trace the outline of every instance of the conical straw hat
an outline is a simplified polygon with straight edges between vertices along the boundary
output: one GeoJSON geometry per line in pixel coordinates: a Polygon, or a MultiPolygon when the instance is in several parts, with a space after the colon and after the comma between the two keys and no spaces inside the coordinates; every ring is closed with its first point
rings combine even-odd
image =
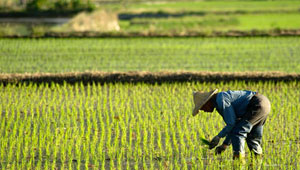
{"type": "Polygon", "coordinates": [[[193,110],[192,116],[193,114],[193,116],[197,115],[202,106],[215,94],[217,93],[218,89],[216,89],[210,92],[201,92],[193,91],[193,98],[195,106],[193,110]]]}

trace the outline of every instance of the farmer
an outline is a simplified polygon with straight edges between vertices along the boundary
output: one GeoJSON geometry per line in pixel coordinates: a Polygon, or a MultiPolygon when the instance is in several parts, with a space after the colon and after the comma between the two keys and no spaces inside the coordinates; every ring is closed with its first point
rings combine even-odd
{"type": "Polygon", "coordinates": [[[257,155],[261,155],[262,153],[261,143],[263,130],[263,126],[265,122],[270,111],[270,103],[267,97],[263,95],[256,92],[250,91],[230,91],[219,92],[219,94],[217,89],[210,92],[193,92],[193,95],[195,107],[193,111],[193,116],[196,116],[200,110],[207,112],[212,112],[215,108],[222,117],[226,124],[226,126],[211,140],[209,145],[209,149],[215,148],[218,144],[221,138],[226,137],[222,145],[218,146],[215,150],[215,154],[221,154],[231,143],[233,148],[233,158],[239,158],[244,157],[244,150],[245,140],[246,140],[248,147],[253,154],[257,155]]]}

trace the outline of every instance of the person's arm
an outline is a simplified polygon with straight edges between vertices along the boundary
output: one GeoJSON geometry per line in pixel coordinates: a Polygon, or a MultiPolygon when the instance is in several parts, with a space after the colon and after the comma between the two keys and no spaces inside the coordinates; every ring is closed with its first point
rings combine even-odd
{"type": "Polygon", "coordinates": [[[233,128],[235,124],[236,118],[236,116],[233,108],[230,103],[225,103],[224,101],[223,110],[223,118],[226,124],[226,125],[220,132],[217,136],[220,136],[218,137],[222,138],[229,134],[229,133],[233,128]]]}
{"type": "Polygon", "coordinates": [[[219,133],[219,134],[212,139],[209,146],[209,149],[212,149],[218,145],[220,138],[222,138],[228,135],[233,128],[235,124],[236,116],[233,108],[230,102],[229,102],[225,99],[223,99],[222,102],[221,107],[223,115],[223,118],[226,124],[226,125],[219,133]]]}
{"type": "Polygon", "coordinates": [[[218,146],[215,151],[215,154],[220,154],[225,151],[227,147],[231,144],[231,140],[230,133],[227,133],[225,140],[224,140],[222,145],[218,146]]]}

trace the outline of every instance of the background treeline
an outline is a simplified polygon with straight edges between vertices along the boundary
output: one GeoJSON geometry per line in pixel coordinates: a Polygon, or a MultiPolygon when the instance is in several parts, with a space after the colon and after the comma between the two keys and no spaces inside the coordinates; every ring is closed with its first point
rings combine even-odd
{"type": "Polygon", "coordinates": [[[95,3],[91,0],[7,0],[3,1],[0,1],[0,11],[13,11],[17,10],[33,12],[31,11],[76,11],[87,10],[92,11],[95,7],[95,3]]]}

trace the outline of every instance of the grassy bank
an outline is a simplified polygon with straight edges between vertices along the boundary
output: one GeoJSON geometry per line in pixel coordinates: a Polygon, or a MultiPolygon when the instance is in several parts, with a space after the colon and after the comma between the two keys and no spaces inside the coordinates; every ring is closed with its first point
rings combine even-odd
{"type": "Polygon", "coordinates": [[[219,0],[221,1],[187,1],[165,2],[161,2],[130,4],[126,5],[126,9],[134,11],[161,11],[165,10],[174,11],[202,11],[209,12],[232,11],[230,12],[237,11],[251,12],[264,11],[298,11],[300,6],[300,1],[296,0],[290,0],[284,1],[286,0],[264,1],[251,1],[235,0],[223,0],[225,1],[219,0]]]}
{"type": "Polygon", "coordinates": [[[145,33],[149,32],[153,34],[160,34],[167,33],[176,35],[181,34],[197,33],[202,33],[208,35],[212,34],[213,31],[217,31],[224,32],[232,30],[241,31],[248,31],[255,30],[268,32],[268,31],[276,29],[300,29],[300,13],[267,13],[265,14],[239,14],[217,15],[190,16],[174,17],[145,18],[134,18],[130,20],[120,20],[119,23],[121,28],[121,32],[140,32],[145,33]]]}

